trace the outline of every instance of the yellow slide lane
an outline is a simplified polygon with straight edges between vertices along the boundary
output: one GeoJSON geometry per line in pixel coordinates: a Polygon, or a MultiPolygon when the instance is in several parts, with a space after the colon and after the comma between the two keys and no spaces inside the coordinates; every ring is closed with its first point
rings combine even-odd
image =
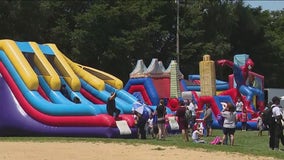
{"type": "Polygon", "coordinates": [[[11,40],[0,40],[0,49],[3,50],[11,62],[22,79],[26,85],[30,90],[37,90],[39,85],[39,81],[38,80],[37,75],[31,67],[25,57],[20,50],[15,42],[11,40]]]}
{"type": "Polygon", "coordinates": [[[91,74],[96,76],[97,77],[101,79],[106,83],[117,89],[122,89],[123,87],[123,82],[121,80],[114,76],[105,72],[99,70],[86,66],[81,65],[76,63],[76,65],[80,66],[83,69],[91,74]]]}
{"type": "Polygon", "coordinates": [[[79,79],[72,69],[68,64],[62,55],[63,55],[56,46],[55,44],[45,44],[47,45],[51,48],[55,55],[54,62],[55,65],[62,75],[65,81],[66,81],[73,91],[79,91],[81,87],[81,84],[79,79]]]}
{"type": "Polygon", "coordinates": [[[77,75],[83,79],[89,84],[98,90],[104,90],[105,88],[105,83],[106,83],[112,86],[117,89],[122,89],[123,87],[123,82],[119,79],[114,76],[99,70],[89,67],[85,66],[75,63],[72,61],[61,52],[58,49],[55,44],[45,44],[47,45],[51,48],[56,55],[60,55],[60,57],[64,57],[67,62],[69,65],[77,75]]]}
{"type": "Polygon", "coordinates": [[[60,90],[61,84],[59,76],[47,59],[40,49],[37,43],[33,42],[29,42],[30,45],[34,51],[35,55],[34,57],[34,61],[36,65],[40,71],[46,81],[52,90],[60,90]]]}
{"type": "Polygon", "coordinates": [[[98,90],[100,90],[100,91],[105,89],[105,85],[104,81],[89,73],[84,70],[80,67],[74,63],[68,58],[64,55],[62,55],[71,67],[76,74],[83,79],[89,84],[98,90]]]}

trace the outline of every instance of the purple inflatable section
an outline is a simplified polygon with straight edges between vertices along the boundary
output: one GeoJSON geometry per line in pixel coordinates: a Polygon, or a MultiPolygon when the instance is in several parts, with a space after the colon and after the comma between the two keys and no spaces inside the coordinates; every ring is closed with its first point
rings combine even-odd
{"type": "Polygon", "coordinates": [[[45,125],[35,120],[28,115],[22,108],[17,101],[10,89],[8,85],[0,74],[0,103],[1,101],[0,108],[0,136],[67,136],[96,137],[119,138],[134,138],[137,132],[137,128],[131,128],[132,135],[120,135],[119,128],[107,127],[58,127],[45,125]]]}

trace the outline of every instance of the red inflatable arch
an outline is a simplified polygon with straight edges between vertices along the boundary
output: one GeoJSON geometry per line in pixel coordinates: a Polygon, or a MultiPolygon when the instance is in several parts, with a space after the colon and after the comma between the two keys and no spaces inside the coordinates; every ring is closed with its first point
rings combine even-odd
{"type": "Polygon", "coordinates": [[[143,97],[144,100],[146,104],[151,105],[152,105],[152,103],[150,99],[144,86],[145,85],[133,85],[129,88],[128,92],[132,94],[135,92],[140,92],[143,97]]]}

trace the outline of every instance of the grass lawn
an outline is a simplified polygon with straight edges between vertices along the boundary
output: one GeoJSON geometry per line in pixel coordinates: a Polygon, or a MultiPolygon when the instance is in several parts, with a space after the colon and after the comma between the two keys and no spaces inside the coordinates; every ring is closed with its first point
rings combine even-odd
{"type": "MultiPolygon", "coordinates": [[[[114,142],[117,143],[125,143],[134,145],[145,144],[149,144],[163,146],[175,146],[179,148],[185,148],[189,149],[200,148],[207,150],[208,152],[221,151],[233,153],[241,153],[247,155],[262,156],[273,157],[279,159],[283,159],[284,155],[284,151],[273,151],[269,149],[268,144],[268,132],[266,131],[263,132],[263,136],[257,136],[257,131],[243,131],[237,130],[235,134],[235,146],[219,145],[212,145],[208,144],[213,140],[215,136],[222,136],[222,131],[215,129],[212,137],[205,137],[206,144],[196,144],[191,142],[183,142],[180,134],[173,135],[169,135],[165,141],[159,141],[155,139],[149,138],[145,140],[135,139],[123,139],[103,138],[67,137],[0,137],[0,141],[26,141],[49,142],[72,142],[76,141],[87,142],[98,142],[98,141],[106,143],[114,142]]],[[[280,143],[280,148],[283,149],[284,147],[280,143]]],[[[157,147],[157,150],[163,148],[157,147]]]]}

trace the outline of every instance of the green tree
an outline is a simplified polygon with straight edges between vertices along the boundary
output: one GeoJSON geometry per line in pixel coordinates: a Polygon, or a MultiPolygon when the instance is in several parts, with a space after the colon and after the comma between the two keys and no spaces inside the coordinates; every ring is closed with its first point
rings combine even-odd
{"type": "MultiPolygon", "coordinates": [[[[176,43],[177,5],[174,0],[166,1],[156,1],[142,0],[138,1],[126,0],[98,0],[52,1],[40,0],[36,1],[16,0],[2,0],[0,8],[1,27],[0,32],[1,37],[20,41],[34,41],[40,43],[55,43],[61,51],[73,60],[79,63],[103,70],[116,76],[126,82],[138,59],[143,59],[148,66],[152,58],[158,58],[167,67],[172,59],[176,59],[176,43]]],[[[214,61],[223,58],[232,60],[235,54],[248,53],[255,63],[254,71],[265,76],[265,87],[284,87],[282,83],[284,79],[282,62],[284,57],[283,26],[284,21],[283,10],[274,12],[264,11],[260,8],[252,8],[245,6],[242,1],[218,0],[213,1],[209,0],[196,1],[188,0],[180,0],[180,31],[179,35],[180,47],[180,68],[183,74],[199,74],[199,62],[204,54],[209,54],[214,61]]],[[[216,68],[218,79],[227,80],[227,75],[231,73],[231,68],[216,68]]]]}
{"type": "Polygon", "coordinates": [[[26,1],[22,0],[14,1],[3,0],[0,7],[1,11],[0,15],[1,21],[1,30],[0,28],[1,36],[2,38],[6,38],[21,41],[33,41],[42,42],[43,38],[40,33],[45,29],[45,24],[39,8],[40,1],[26,1]]]}
{"type": "Polygon", "coordinates": [[[102,2],[95,2],[91,5],[90,9],[76,17],[77,24],[72,35],[72,43],[74,47],[72,49],[72,54],[80,55],[79,61],[81,61],[88,65],[104,70],[124,80],[124,82],[129,79],[129,74],[132,70],[138,59],[143,59],[146,64],[153,58],[157,58],[161,60],[167,60],[171,55],[171,51],[172,33],[172,22],[175,16],[170,13],[172,8],[170,2],[152,1],[143,0],[141,1],[116,1],[112,3],[102,2]]]}
{"type": "Polygon", "coordinates": [[[265,59],[265,63],[262,63],[263,67],[264,66],[263,70],[267,80],[266,79],[267,85],[265,86],[274,87],[283,87],[284,75],[283,76],[284,68],[283,62],[284,58],[284,30],[283,26],[284,22],[284,12],[283,10],[281,11],[265,12],[266,17],[265,18],[266,21],[265,26],[265,38],[267,41],[266,46],[265,44],[264,49],[269,49],[259,62],[264,62],[261,60],[265,59]]]}
{"type": "Polygon", "coordinates": [[[215,60],[221,58],[229,57],[228,55],[231,49],[230,39],[231,29],[234,24],[234,16],[232,16],[232,11],[234,6],[230,3],[226,1],[213,1],[206,0],[202,1],[194,1],[183,6],[184,11],[181,17],[181,42],[182,46],[181,51],[181,58],[182,68],[186,73],[197,74],[199,73],[199,62],[202,58],[205,53],[211,55],[211,59],[215,60]]]}

